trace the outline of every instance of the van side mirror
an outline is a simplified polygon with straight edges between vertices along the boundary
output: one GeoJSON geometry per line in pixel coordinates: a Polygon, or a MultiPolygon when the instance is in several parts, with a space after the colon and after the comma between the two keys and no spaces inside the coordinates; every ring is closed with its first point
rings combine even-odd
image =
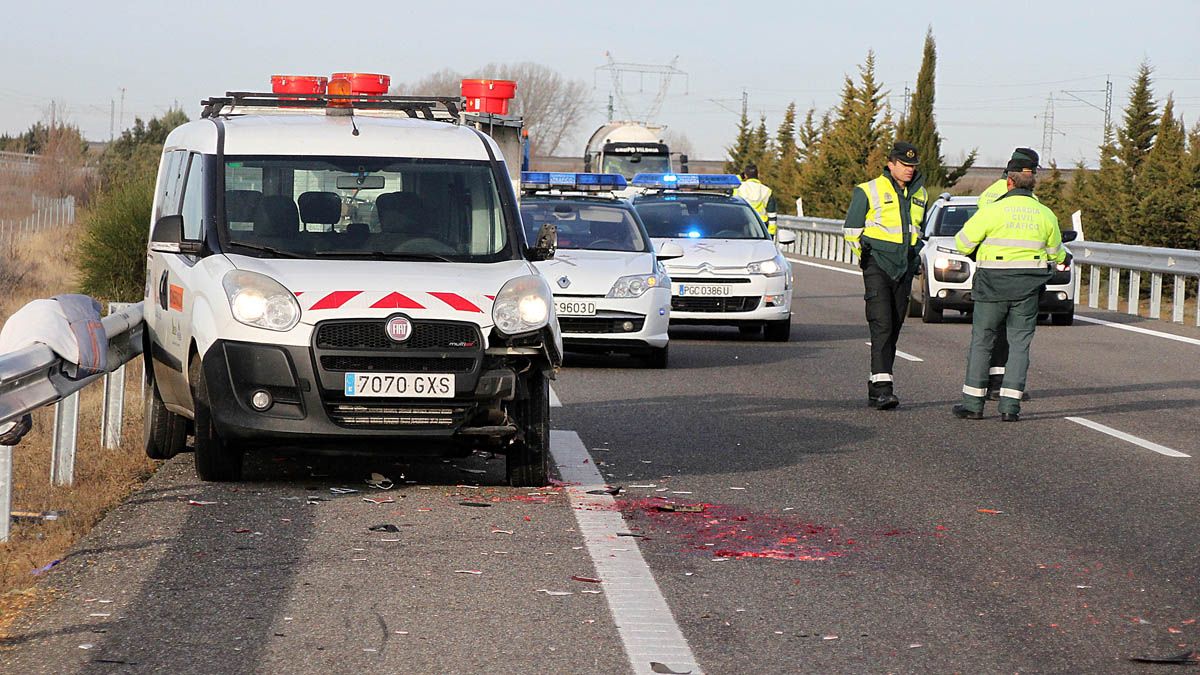
{"type": "Polygon", "coordinates": [[[685,253],[681,246],[673,242],[668,241],[662,244],[657,254],[658,260],[662,261],[675,259],[683,257],[685,253]]]}
{"type": "Polygon", "coordinates": [[[527,258],[531,261],[540,261],[552,259],[554,257],[557,247],[557,230],[554,223],[548,222],[543,224],[540,230],[536,242],[528,249],[527,258]]]}
{"type": "Polygon", "coordinates": [[[779,244],[786,245],[792,244],[797,240],[797,236],[795,232],[791,230],[779,229],[777,231],[777,240],[779,244]]]}
{"type": "Polygon", "coordinates": [[[1064,243],[1071,242],[1076,240],[1078,236],[1078,232],[1074,230],[1065,230],[1061,232],[1062,236],[1062,240],[1064,243]]]}
{"type": "Polygon", "coordinates": [[[201,243],[183,240],[183,229],[184,223],[182,215],[169,215],[161,217],[156,223],[151,236],[150,250],[154,252],[180,254],[198,254],[201,249],[201,243]]]}

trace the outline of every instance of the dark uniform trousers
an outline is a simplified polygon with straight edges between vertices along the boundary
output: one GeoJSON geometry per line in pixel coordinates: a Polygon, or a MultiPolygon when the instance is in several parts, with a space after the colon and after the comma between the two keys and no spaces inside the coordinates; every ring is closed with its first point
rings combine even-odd
{"type": "MultiPolygon", "coordinates": [[[[990,365],[996,364],[995,349],[1001,347],[996,340],[1001,334],[1007,338],[1007,343],[1002,345],[1006,359],[998,364],[1005,366],[999,408],[1001,413],[1019,413],[1021,396],[1026,384],[1030,348],[1036,327],[1039,305],[1040,290],[1025,298],[1007,301],[974,302],[971,344],[968,358],[966,382],[968,386],[984,390],[988,387],[990,365]]],[[[983,409],[983,397],[964,394],[963,403],[968,410],[979,411],[983,409]]]]}
{"type": "MultiPolygon", "coordinates": [[[[871,340],[871,374],[892,374],[898,339],[907,311],[913,277],[911,271],[898,280],[892,278],[869,256],[863,269],[865,309],[871,340]]],[[[891,382],[886,382],[885,390],[891,392],[891,382]]]]}

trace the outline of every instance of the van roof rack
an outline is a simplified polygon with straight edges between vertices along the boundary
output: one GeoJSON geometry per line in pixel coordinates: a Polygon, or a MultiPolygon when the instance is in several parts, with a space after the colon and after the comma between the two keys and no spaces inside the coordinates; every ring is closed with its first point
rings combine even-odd
{"type": "Polygon", "coordinates": [[[463,99],[458,97],[370,95],[304,94],[289,93],[285,94],[254,92],[228,92],[222,97],[213,97],[200,101],[203,107],[201,118],[265,112],[276,110],[283,112],[298,112],[302,109],[359,110],[366,111],[391,111],[403,113],[410,118],[459,123],[463,99]],[[332,102],[347,101],[351,103],[351,107],[329,106],[332,102]]]}

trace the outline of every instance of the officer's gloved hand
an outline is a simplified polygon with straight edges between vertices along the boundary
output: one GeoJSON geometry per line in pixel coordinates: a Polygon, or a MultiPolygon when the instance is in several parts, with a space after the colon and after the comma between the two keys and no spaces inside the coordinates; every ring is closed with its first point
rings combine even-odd
{"type": "Polygon", "coordinates": [[[1073,255],[1069,252],[1067,252],[1066,257],[1062,264],[1066,266],[1071,266],[1073,259],[1073,255]]]}

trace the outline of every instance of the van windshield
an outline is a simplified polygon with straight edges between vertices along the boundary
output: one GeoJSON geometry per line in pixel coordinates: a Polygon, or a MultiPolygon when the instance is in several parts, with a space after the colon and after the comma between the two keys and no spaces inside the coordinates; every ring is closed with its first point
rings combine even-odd
{"type": "Polygon", "coordinates": [[[355,157],[227,157],[225,165],[225,222],[229,244],[260,255],[284,254],[288,257],[385,257],[482,262],[511,259],[514,255],[490,164],[476,161],[355,157]]]}

